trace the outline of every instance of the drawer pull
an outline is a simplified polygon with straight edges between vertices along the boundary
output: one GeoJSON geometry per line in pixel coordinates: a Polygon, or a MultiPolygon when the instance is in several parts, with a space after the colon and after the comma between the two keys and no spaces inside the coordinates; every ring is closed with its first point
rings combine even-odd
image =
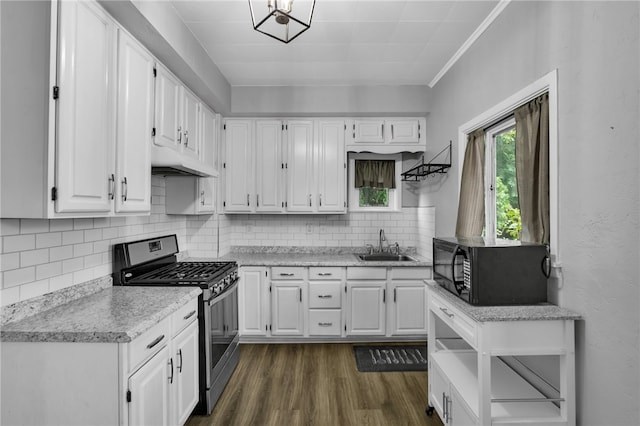
{"type": "Polygon", "coordinates": [[[147,349],[151,349],[152,348],[158,344],[163,340],[165,336],[163,335],[162,335],[158,337],[157,338],[147,345],[147,349]]]}
{"type": "Polygon", "coordinates": [[[324,327],[328,327],[332,326],[333,323],[331,322],[320,322],[319,321],[318,326],[324,327]]]}
{"type": "Polygon", "coordinates": [[[195,310],[191,312],[182,318],[184,319],[185,320],[186,320],[193,316],[196,312],[195,310]]]}
{"type": "Polygon", "coordinates": [[[281,273],[278,275],[283,276],[294,276],[294,274],[292,273],[281,273]]]}
{"type": "Polygon", "coordinates": [[[453,313],[449,313],[447,309],[445,308],[440,307],[439,309],[446,315],[450,318],[453,318],[454,316],[454,314],[453,313]]]}
{"type": "Polygon", "coordinates": [[[321,272],[323,273],[318,273],[318,276],[332,276],[332,273],[328,272],[321,272]]]}
{"type": "Polygon", "coordinates": [[[318,295],[318,298],[323,299],[333,298],[332,297],[331,293],[326,295],[318,295]]]}

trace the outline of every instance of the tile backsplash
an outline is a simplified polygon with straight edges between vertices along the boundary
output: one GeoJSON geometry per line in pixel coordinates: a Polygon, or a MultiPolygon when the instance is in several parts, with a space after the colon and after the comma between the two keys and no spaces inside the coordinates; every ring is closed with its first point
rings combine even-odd
{"type": "Polygon", "coordinates": [[[212,215],[190,216],[165,214],[165,179],[153,175],[151,215],[145,216],[40,220],[36,219],[0,219],[0,306],[4,306],[112,274],[112,246],[118,243],[176,233],[180,250],[193,257],[214,258],[228,253],[232,246],[269,246],[364,247],[367,243],[377,246],[379,230],[384,229],[388,244],[398,243],[402,248],[415,247],[418,254],[431,258],[431,240],[435,231],[435,207],[405,207],[400,213],[351,213],[343,215],[212,215]]]}
{"type": "Polygon", "coordinates": [[[0,265],[0,305],[4,306],[10,304],[111,274],[112,270],[112,244],[173,233],[178,236],[179,245],[182,249],[187,246],[187,233],[185,216],[165,215],[165,190],[163,178],[153,176],[152,181],[152,210],[150,216],[65,219],[0,219],[0,236],[1,242],[0,265]]]}

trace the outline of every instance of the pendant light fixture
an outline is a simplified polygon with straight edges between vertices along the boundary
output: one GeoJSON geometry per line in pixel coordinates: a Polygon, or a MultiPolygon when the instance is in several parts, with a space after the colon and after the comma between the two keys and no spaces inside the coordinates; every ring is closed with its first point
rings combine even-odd
{"type": "Polygon", "coordinates": [[[296,38],[310,27],[316,0],[296,0],[294,9],[294,0],[249,0],[249,4],[253,26],[255,30],[280,41],[287,44],[296,38]],[[263,18],[257,18],[256,14],[261,17],[263,12],[267,15],[263,18]],[[298,17],[293,16],[294,12],[298,17]]]}

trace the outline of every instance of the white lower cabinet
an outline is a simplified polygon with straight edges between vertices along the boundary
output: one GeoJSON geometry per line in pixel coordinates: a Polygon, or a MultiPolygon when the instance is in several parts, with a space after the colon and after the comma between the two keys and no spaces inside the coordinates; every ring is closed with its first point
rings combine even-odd
{"type": "Polygon", "coordinates": [[[199,367],[197,297],[128,343],[42,342],[3,342],[1,347],[2,391],[1,424],[28,425],[63,424],[68,425],[183,425],[197,404],[199,397],[199,367]]]}
{"type": "Polygon", "coordinates": [[[431,278],[431,269],[427,267],[338,267],[334,266],[284,267],[240,267],[241,280],[239,290],[240,334],[242,340],[278,338],[341,339],[353,336],[408,339],[425,338],[427,330],[426,295],[423,279],[431,278]]]}
{"type": "Polygon", "coordinates": [[[239,272],[240,280],[238,286],[239,308],[239,332],[240,336],[267,336],[270,316],[270,308],[271,304],[269,290],[268,268],[264,267],[240,267],[239,272]]]}
{"type": "Polygon", "coordinates": [[[575,347],[574,320],[581,318],[576,314],[551,305],[541,306],[502,306],[491,315],[475,319],[478,311],[465,310],[467,305],[437,286],[432,280],[427,288],[428,298],[429,332],[428,346],[429,374],[428,388],[429,405],[435,410],[446,425],[537,425],[572,426],[576,425],[575,410],[575,347]],[[542,361],[558,363],[548,370],[559,374],[550,380],[560,384],[557,390],[526,366],[524,358],[543,357],[542,361]],[[519,357],[517,362],[511,362],[515,357],[519,357]]]}

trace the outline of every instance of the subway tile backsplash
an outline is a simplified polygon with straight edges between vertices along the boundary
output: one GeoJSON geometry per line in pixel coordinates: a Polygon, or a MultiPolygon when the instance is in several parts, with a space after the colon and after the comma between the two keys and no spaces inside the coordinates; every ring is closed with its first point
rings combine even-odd
{"type": "Polygon", "coordinates": [[[435,207],[404,208],[401,213],[352,213],[344,215],[217,215],[186,216],[165,214],[165,181],[163,177],[152,176],[152,213],[148,216],[39,220],[29,219],[0,219],[0,306],[4,306],[109,275],[112,271],[112,246],[117,243],[176,233],[180,250],[192,257],[211,258],[227,254],[232,246],[267,246],[362,247],[366,244],[378,245],[378,230],[384,229],[389,245],[397,242],[402,247],[415,247],[418,253],[431,259],[431,240],[435,231],[435,207]]]}

